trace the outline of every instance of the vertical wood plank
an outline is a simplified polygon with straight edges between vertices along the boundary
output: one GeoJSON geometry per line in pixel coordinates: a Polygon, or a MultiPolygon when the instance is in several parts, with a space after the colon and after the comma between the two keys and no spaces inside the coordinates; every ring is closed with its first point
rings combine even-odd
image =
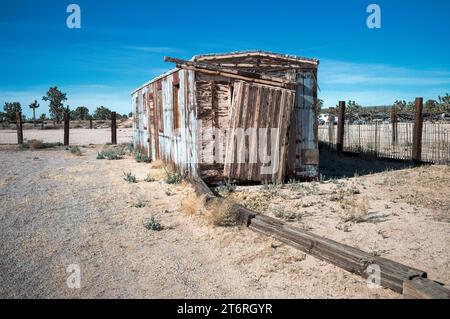
{"type": "Polygon", "coordinates": [[[412,161],[421,161],[422,149],[422,141],[423,121],[423,117],[422,113],[423,107],[423,97],[417,97],[415,101],[415,114],[413,134],[412,161]]]}
{"type": "Polygon", "coordinates": [[[345,101],[339,101],[338,119],[337,146],[337,150],[341,152],[343,151],[344,140],[345,120],[345,101]]]}

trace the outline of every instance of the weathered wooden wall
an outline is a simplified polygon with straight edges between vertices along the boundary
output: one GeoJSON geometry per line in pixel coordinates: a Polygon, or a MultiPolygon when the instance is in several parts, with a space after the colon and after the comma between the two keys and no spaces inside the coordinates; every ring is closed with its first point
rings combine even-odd
{"type": "Polygon", "coordinates": [[[133,101],[138,100],[138,107],[133,107],[133,118],[136,119],[133,124],[133,141],[136,149],[142,153],[147,155],[153,160],[161,160],[172,165],[182,174],[191,175],[197,173],[197,150],[195,146],[196,136],[196,100],[194,94],[194,72],[186,70],[176,70],[162,76],[143,86],[133,93],[133,101]],[[178,93],[177,97],[180,117],[180,129],[174,129],[174,85],[178,85],[178,93]],[[160,119],[160,113],[162,109],[162,123],[160,119]]]}

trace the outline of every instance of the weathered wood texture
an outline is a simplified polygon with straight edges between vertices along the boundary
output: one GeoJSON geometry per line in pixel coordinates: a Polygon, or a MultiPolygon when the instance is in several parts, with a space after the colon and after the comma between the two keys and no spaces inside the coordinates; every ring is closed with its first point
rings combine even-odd
{"type": "MultiPolygon", "coordinates": [[[[375,266],[379,267],[380,275],[380,285],[403,294],[407,298],[450,299],[450,291],[441,285],[426,278],[426,272],[388,259],[372,255],[359,249],[317,235],[291,226],[277,219],[257,213],[238,204],[234,204],[232,208],[239,223],[246,226],[250,229],[264,235],[269,236],[309,254],[351,272],[366,278],[372,275],[371,270],[375,266]]],[[[201,178],[189,179],[194,187],[198,196],[205,196],[208,201],[215,199],[221,201],[225,200],[215,195],[201,178]]]]}
{"type": "Polygon", "coordinates": [[[261,84],[279,86],[287,88],[295,88],[297,82],[286,79],[278,77],[270,76],[254,72],[246,71],[237,69],[227,68],[214,64],[205,63],[201,62],[196,62],[173,58],[169,57],[165,57],[164,60],[167,62],[172,62],[177,64],[177,67],[191,69],[195,71],[218,75],[222,75],[230,78],[234,78],[240,80],[244,80],[261,84]]]}
{"type": "Polygon", "coordinates": [[[404,281],[409,280],[415,277],[427,277],[425,272],[384,258],[372,256],[372,255],[356,248],[342,244],[332,240],[289,226],[285,223],[273,218],[262,215],[258,215],[250,221],[249,228],[253,230],[275,238],[283,242],[318,258],[331,263],[350,272],[355,273],[365,278],[370,274],[366,273],[369,265],[379,265],[381,273],[381,285],[402,294],[404,281]]]}
{"type": "Polygon", "coordinates": [[[64,145],[67,146],[69,145],[69,137],[70,119],[68,111],[64,112],[64,145]]]}
{"type": "Polygon", "coordinates": [[[284,89],[277,89],[265,86],[251,84],[243,82],[235,82],[230,119],[230,129],[227,139],[225,161],[224,176],[230,179],[241,180],[283,182],[285,177],[287,141],[287,130],[290,124],[295,95],[292,91],[284,89]],[[266,171],[262,171],[263,167],[266,167],[266,171]]]}
{"type": "Polygon", "coordinates": [[[412,161],[421,161],[422,147],[422,142],[423,120],[423,116],[422,112],[423,108],[423,98],[418,97],[415,101],[415,110],[413,134],[412,157],[412,161]]]}
{"type": "Polygon", "coordinates": [[[405,281],[403,285],[403,294],[405,299],[450,299],[450,290],[446,288],[440,284],[436,282],[426,278],[417,277],[410,280],[405,281]]]}
{"type": "Polygon", "coordinates": [[[111,141],[112,145],[116,145],[117,143],[117,131],[116,116],[116,112],[112,112],[111,115],[111,141]]]}
{"type": "Polygon", "coordinates": [[[345,105],[345,101],[339,101],[338,116],[338,121],[337,138],[337,142],[336,146],[338,151],[342,152],[343,151],[344,143],[345,121],[345,110],[346,106],[345,105]]]}
{"type": "Polygon", "coordinates": [[[18,143],[20,145],[24,144],[23,143],[23,129],[22,120],[22,116],[21,112],[16,112],[16,126],[18,143]]]}

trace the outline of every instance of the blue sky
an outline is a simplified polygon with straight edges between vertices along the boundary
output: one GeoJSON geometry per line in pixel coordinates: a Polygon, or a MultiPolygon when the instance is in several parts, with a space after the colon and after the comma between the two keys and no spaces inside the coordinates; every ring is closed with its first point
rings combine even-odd
{"type": "MultiPolygon", "coordinates": [[[[289,1],[285,0],[271,1],[206,0],[186,1],[114,1],[0,0],[0,103],[19,100],[27,116],[31,114],[28,105],[35,99],[40,100],[50,86],[56,85],[69,95],[67,104],[74,108],[83,104],[93,110],[101,104],[121,113],[130,111],[130,94],[133,89],[174,66],[163,62],[164,55],[189,59],[196,54],[258,49],[318,58],[320,62],[319,73],[320,96],[325,102],[325,107],[334,106],[338,100],[352,99],[364,105],[390,104],[398,99],[412,100],[417,96],[433,98],[450,91],[450,20],[448,16],[450,0],[409,1],[393,0],[384,1],[342,0],[289,1]],[[381,6],[381,29],[370,29],[366,27],[367,7],[371,2],[381,6]],[[81,29],[68,29],[66,8],[71,2],[81,6],[81,29]]],[[[41,101],[39,112],[48,113],[47,102],[41,101]]]]}

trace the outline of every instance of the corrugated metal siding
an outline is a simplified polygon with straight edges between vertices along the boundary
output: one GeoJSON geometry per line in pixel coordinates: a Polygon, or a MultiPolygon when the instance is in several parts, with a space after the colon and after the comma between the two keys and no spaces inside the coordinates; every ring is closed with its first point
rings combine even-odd
{"type": "MultiPolygon", "coordinates": [[[[175,73],[172,73],[158,80],[161,84],[160,95],[158,92],[158,83],[154,82],[150,83],[136,91],[132,96],[133,102],[138,96],[138,115],[139,119],[133,121],[133,141],[136,149],[140,152],[147,155],[153,159],[160,159],[167,163],[172,165],[183,174],[192,175],[197,174],[197,155],[195,147],[196,133],[196,128],[195,101],[193,93],[194,89],[194,75],[192,71],[182,70],[175,73]],[[180,114],[180,129],[174,130],[173,84],[174,78],[178,77],[178,102],[180,114]],[[162,123],[159,122],[158,109],[159,105],[162,105],[163,113],[163,119],[162,123]],[[147,104],[144,113],[143,95],[146,96],[147,104]],[[161,104],[157,99],[162,98],[161,104]]],[[[136,119],[136,111],[134,107],[133,118],[136,119]]]]}
{"type": "Polygon", "coordinates": [[[318,176],[318,149],[317,140],[315,134],[315,123],[316,121],[313,108],[316,97],[315,80],[312,71],[309,71],[297,74],[297,81],[299,84],[296,94],[295,116],[296,124],[296,144],[295,169],[295,176],[299,178],[313,178],[318,176]]]}

